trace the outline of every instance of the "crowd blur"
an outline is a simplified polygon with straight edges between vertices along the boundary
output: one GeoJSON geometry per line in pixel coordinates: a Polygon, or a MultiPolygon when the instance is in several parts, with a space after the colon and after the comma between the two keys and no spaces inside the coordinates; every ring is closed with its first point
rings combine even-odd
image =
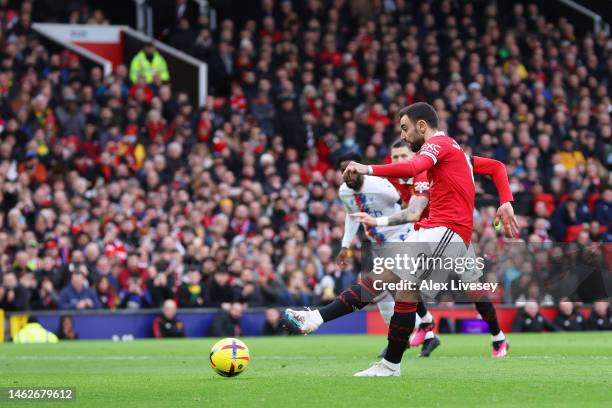
{"type": "MultiPolygon", "coordinates": [[[[0,2],[0,308],[7,310],[42,309],[157,308],[170,298],[181,307],[214,307],[238,303],[250,306],[322,304],[354,282],[360,267],[359,242],[347,267],[336,266],[345,216],[337,191],[342,181],[335,162],[347,154],[359,154],[367,164],[388,161],[389,145],[400,135],[395,113],[410,102],[427,101],[437,108],[442,128],[469,152],[506,163],[524,240],[533,243],[576,241],[583,246],[611,242],[612,192],[610,187],[612,159],[611,99],[612,41],[604,32],[579,35],[567,18],[552,20],[539,12],[537,3],[515,4],[511,13],[500,13],[494,2],[309,0],[305,1],[256,1],[236,19],[222,17],[214,26],[207,15],[178,15],[163,33],[163,40],[209,63],[209,98],[201,109],[158,74],[134,80],[124,64],[105,78],[100,68],[85,69],[77,54],[47,48],[32,29],[33,1],[0,2]]],[[[474,243],[499,246],[507,241],[492,226],[497,194],[489,181],[477,179],[478,207],[475,216],[474,243]]],[[[523,289],[499,301],[534,301],[530,263],[519,263],[515,257],[516,273],[490,272],[485,279],[503,282],[507,294],[515,286],[523,289]]],[[[70,22],[108,23],[102,11],[83,8],[70,13],[70,22]]],[[[239,310],[231,307],[215,327],[228,331],[239,310]]]]}

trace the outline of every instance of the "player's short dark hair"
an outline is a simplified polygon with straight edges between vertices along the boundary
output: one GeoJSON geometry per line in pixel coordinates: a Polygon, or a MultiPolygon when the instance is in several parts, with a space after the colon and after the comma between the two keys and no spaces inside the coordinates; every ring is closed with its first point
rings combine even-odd
{"type": "Polygon", "coordinates": [[[400,120],[403,116],[407,116],[413,124],[414,123],[419,120],[423,120],[427,123],[429,127],[433,129],[437,129],[438,125],[438,116],[434,108],[430,105],[424,102],[417,102],[403,108],[399,112],[399,116],[400,120]]]}
{"type": "Polygon", "coordinates": [[[410,146],[408,142],[403,139],[399,139],[393,143],[391,147],[393,148],[391,149],[401,148],[405,148],[403,147],[410,149],[410,146]]]}

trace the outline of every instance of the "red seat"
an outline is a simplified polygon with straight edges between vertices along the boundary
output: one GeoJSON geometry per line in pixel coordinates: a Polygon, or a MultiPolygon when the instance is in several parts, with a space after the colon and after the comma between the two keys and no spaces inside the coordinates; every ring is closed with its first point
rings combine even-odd
{"type": "Polygon", "coordinates": [[[565,238],[565,242],[571,242],[576,240],[578,236],[584,229],[583,225],[577,224],[579,225],[575,225],[569,226],[566,232],[565,238]]]}
{"type": "Polygon", "coordinates": [[[600,199],[601,195],[602,194],[594,194],[590,195],[587,200],[587,204],[588,206],[590,211],[593,212],[595,208],[595,206],[598,200],[600,199]]]}
{"type": "Polygon", "coordinates": [[[555,200],[553,195],[551,194],[546,193],[542,193],[540,194],[536,194],[534,197],[534,205],[539,202],[544,202],[546,206],[548,213],[551,214],[554,212],[555,206],[555,200]]]}

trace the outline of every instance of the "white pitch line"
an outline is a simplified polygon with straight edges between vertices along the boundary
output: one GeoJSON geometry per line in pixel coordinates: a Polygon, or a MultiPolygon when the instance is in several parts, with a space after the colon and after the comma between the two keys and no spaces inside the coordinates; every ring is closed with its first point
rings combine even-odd
{"type": "MultiPolygon", "coordinates": [[[[155,360],[168,359],[177,360],[182,358],[208,360],[208,356],[187,356],[183,355],[179,356],[153,356],[149,355],[145,356],[80,356],[78,355],[66,356],[11,356],[1,355],[0,359],[33,360],[112,360],[155,360]]],[[[319,356],[315,357],[299,356],[260,356],[255,359],[262,360],[306,360],[310,359],[321,360],[335,360],[339,357],[333,356],[319,356]]]]}
{"type": "MultiPolygon", "coordinates": [[[[0,359],[33,360],[57,360],[61,361],[78,360],[90,360],[94,361],[105,360],[111,361],[130,360],[162,360],[197,359],[208,360],[208,356],[192,356],[188,355],[172,356],[156,356],[152,355],[138,356],[86,356],[82,355],[62,356],[14,356],[0,355],[0,359]]],[[[335,356],[284,356],[281,355],[277,356],[256,356],[252,359],[259,360],[328,360],[351,359],[367,359],[369,356],[345,356],[341,357],[335,356]]],[[[603,360],[611,360],[612,356],[549,356],[545,355],[539,356],[514,356],[510,355],[504,360],[541,360],[545,359],[556,360],[576,359],[603,360]]],[[[481,356],[438,356],[431,359],[433,360],[456,360],[479,359],[490,359],[485,355],[481,356]]]]}

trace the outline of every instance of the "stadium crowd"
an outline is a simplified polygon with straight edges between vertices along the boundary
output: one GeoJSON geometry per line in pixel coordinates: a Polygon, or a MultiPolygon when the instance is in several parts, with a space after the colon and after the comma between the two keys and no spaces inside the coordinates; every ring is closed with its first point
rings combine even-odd
{"type": "MultiPolygon", "coordinates": [[[[566,18],[551,21],[539,12],[537,3],[516,4],[510,14],[501,16],[494,3],[385,1],[311,0],[302,2],[263,0],[256,13],[244,12],[240,21],[223,18],[214,31],[207,16],[180,17],[164,34],[165,41],[209,63],[209,98],[201,109],[157,75],[132,82],[127,64],[118,66],[105,78],[100,68],[85,70],[76,54],[49,51],[31,28],[34,2],[23,0],[16,9],[0,0],[0,308],[7,310],[119,308],[158,308],[168,299],[175,299],[180,307],[218,307],[236,301],[250,306],[315,304],[327,302],[356,279],[360,266],[359,242],[348,267],[341,268],[334,263],[343,233],[344,211],[336,193],[342,181],[335,162],[347,154],[359,154],[367,164],[389,160],[389,147],[399,134],[395,114],[401,107],[416,101],[428,101],[437,108],[443,128],[470,153],[498,159],[506,164],[524,240],[534,243],[573,242],[583,246],[612,241],[612,191],[610,187],[612,162],[611,92],[612,40],[603,32],[579,36],[566,18]]],[[[489,270],[485,279],[502,282],[505,290],[497,302],[542,301],[533,264],[512,257],[489,270]]],[[[474,241],[486,245],[501,246],[507,241],[492,227],[497,193],[489,181],[476,179],[479,209],[475,214],[474,241]]],[[[70,14],[70,22],[106,22],[100,11],[76,10],[70,14]]]]}

